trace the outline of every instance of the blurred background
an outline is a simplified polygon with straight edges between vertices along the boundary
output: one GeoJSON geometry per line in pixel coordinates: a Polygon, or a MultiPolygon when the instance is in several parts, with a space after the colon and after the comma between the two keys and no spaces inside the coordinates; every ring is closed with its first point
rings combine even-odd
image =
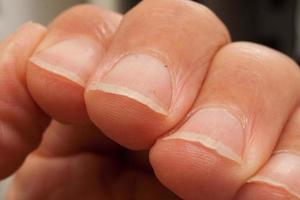
{"type": "MultiPolygon", "coordinates": [[[[232,35],[233,40],[246,40],[261,43],[281,51],[289,55],[299,62],[300,60],[300,2],[296,0],[228,0],[224,1],[202,0],[197,1],[204,4],[209,7],[222,19],[229,29],[232,35]]],[[[109,9],[124,13],[138,3],[140,0],[0,0],[0,40],[1,40],[23,23],[29,21],[35,21],[46,25],[51,20],[59,13],[64,10],[73,5],[81,3],[91,3],[98,4],[109,9]]],[[[0,184],[0,195],[4,193],[8,180],[0,184]]],[[[2,200],[3,196],[0,196],[0,200],[2,200]]]]}
{"type": "MultiPolygon", "coordinates": [[[[225,23],[230,30],[234,40],[245,40],[252,41],[264,44],[281,51],[300,61],[300,40],[298,39],[300,35],[300,12],[296,12],[300,9],[300,2],[296,0],[228,0],[224,1],[202,0],[196,0],[206,5],[212,9],[225,23]]],[[[124,13],[140,1],[138,0],[0,0],[0,39],[2,39],[22,24],[30,20],[44,24],[46,24],[54,17],[63,10],[75,4],[82,3],[92,3],[101,5],[109,9],[124,13]]]]}

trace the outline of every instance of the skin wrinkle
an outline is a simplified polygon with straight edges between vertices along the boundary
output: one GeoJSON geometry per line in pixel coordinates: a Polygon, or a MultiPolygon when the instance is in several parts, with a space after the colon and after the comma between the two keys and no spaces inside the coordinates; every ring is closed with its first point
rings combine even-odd
{"type": "Polygon", "coordinates": [[[96,7],[92,5],[82,4],[84,5],[77,5],[73,7],[65,14],[57,18],[50,24],[49,29],[51,34],[56,35],[56,38],[63,40],[66,35],[69,39],[71,34],[72,36],[80,35],[87,30],[92,30],[89,34],[90,39],[94,39],[98,44],[99,42],[101,47],[105,50],[107,49],[110,42],[113,34],[116,30],[122,18],[120,14],[113,13],[113,14],[109,11],[105,10],[100,7],[96,7]],[[78,21],[82,21],[83,16],[82,16],[81,12],[87,12],[86,16],[83,17],[89,19],[89,23],[78,23],[78,21]],[[96,18],[86,17],[95,12],[98,13],[96,18]],[[111,20],[112,18],[116,18],[120,18],[117,20],[111,20]],[[63,20],[60,18],[65,18],[63,20]],[[60,22],[64,21],[64,23],[60,22]]]}
{"type": "MultiPolygon", "coordinates": [[[[222,45],[220,45],[218,49],[217,49],[209,61],[208,59],[207,62],[200,64],[200,66],[205,66],[207,65],[208,67],[204,75],[202,76],[204,77],[200,84],[201,86],[202,87],[203,87],[203,83],[205,83],[210,70],[210,67],[212,63],[212,61],[216,55],[219,50],[222,49],[222,45]]],[[[194,73],[199,69],[196,67],[195,66],[194,70],[191,70],[190,73],[186,73],[186,78],[182,78],[181,80],[185,80],[182,83],[178,82],[174,82],[174,87],[172,88],[179,88],[177,93],[178,93],[179,96],[181,92],[184,88],[185,84],[188,80],[187,76],[188,77],[192,76],[190,75],[194,73]],[[181,87],[178,86],[182,85],[181,86],[181,87]]],[[[203,60],[207,60],[202,58],[204,57],[199,57],[195,63],[202,63],[199,61],[203,60]]],[[[192,113],[194,113],[194,110],[191,111],[190,110],[185,118],[189,118],[187,117],[192,113]]],[[[200,88],[196,96],[200,96],[201,92],[201,90],[200,88]]],[[[193,103],[191,104],[194,105],[197,99],[195,98],[193,103]]],[[[227,42],[225,42],[225,45],[228,41],[229,43],[231,39],[229,38],[227,42]]],[[[173,102],[171,102],[171,105],[177,105],[173,102]]],[[[175,97],[171,99],[177,99],[177,97],[175,97]]],[[[186,121],[186,119],[181,120],[184,121],[186,121]]],[[[176,77],[174,76],[176,75],[172,76],[170,77],[176,77]]],[[[226,35],[229,35],[227,32],[226,35]]],[[[196,64],[191,64],[194,65],[196,64]]],[[[206,55],[208,55],[207,53],[206,55]]],[[[193,109],[192,107],[191,109],[193,109]]],[[[197,111],[197,108],[196,109],[197,111]]]]}
{"type": "MultiPolygon", "coordinates": [[[[261,73],[258,71],[254,71],[251,67],[251,69],[246,66],[241,65],[240,67],[233,68],[234,72],[235,81],[239,76],[237,75],[242,74],[248,74],[249,79],[246,79],[252,81],[249,83],[248,81],[245,83],[245,78],[241,78],[241,79],[240,83],[246,86],[252,86],[248,89],[252,91],[252,93],[250,102],[252,102],[253,106],[251,107],[257,107],[257,108],[261,107],[261,108],[256,110],[264,110],[262,109],[263,107],[262,102],[259,97],[264,95],[261,95],[260,91],[264,91],[263,89],[263,85],[265,85],[264,80],[262,77],[261,73]],[[257,86],[261,86],[258,89],[257,86]]],[[[238,115],[238,119],[241,119],[242,125],[245,130],[246,137],[244,143],[245,143],[245,147],[244,154],[247,154],[247,147],[251,146],[252,141],[254,141],[255,135],[253,129],[255,126],[256,117],[258,114],[251,111],[249,107],[249,110],[247,110],[239,111],[237,110],[242,109],[240,108],[235,108],[232,110],[233,106],[229,110],[234,111],[233,114],[236,115],[238,111],[239,114],[238,115]],[[246,116],[241,113],[247,113],[247,116],[246,116]]],[[[222,69],[214,73],[212,78],[211,76],[211,79],[219,79],[215,77],[222,76],[220,77],[225,76],[222,69]]],[[[249,52],[252,56],[253,51],[246,51],[243,55],[249,58],[249,52]]],[[[251,56],[250,59],[254,62],[248,65],[254,65],[254,63],[257,63],[259,59],[253,59],[251,56]]],[[[228,105],[230,106],[230,104],[225,104],[224,104],[227,109],[228,109],[228,105]]],[[[204,98],[205,100],[205,98],[202,94],[202,98],[204,98]]],[[[222,64],[226,66],[226,63],[222,64]]],[[[200,108],[196,108],[197,111],[200,108]]],[[[217,104],[219,105],[217,106],[223,106],[221,105],[217,104]]],[[[210,95],[212,94],[207,94],[210,95]]],[[[210,104],[209,107],[211,106],[210,104]]]]}
{"type": "MultiPolygon", "coordinates": [[[[190,70],[190,73],[186,73],[186,76],[181,76],[183,77],[179,80],[175,81],[175,74],[179,74],[174,72],[176,71],[175,70],[171,71],[171,74],[172,74],[173,71],[174,76],[171,75],[173,88],[177,88],[177,97],[176,95],[172,97],[171,105],[177,105],[175,102],[175,101],[181,93],[182,89],[183,91],[185,87],[187,82],[188,82],[188,77],[189,77],[193,74],[199,70],[197,67],[194,67],[193,70],[190,70]]],[[[204,75],[201,75],[199,72],[199,75],[204,77],[200,84],[200,86],[204,86],[202,84],[204,83],[209,72],[210,66],[213,59],[216,54],[216,52],[209,61],[208,59],[207,62],[200,64],[200,66],[209,66],[206,71],[204,75]]],[[[202,59],[203,60],[207,60],[202,58],[204,57],[199,57],[195,63],[197,63],[202,59]]],[[[196,96],[199,96],[201,92],[201,89],[199,89],[198,94],[197,92],[196,96]]],[[[194,102],[192,102],[192,105],[194,105],[196,101],[196,97],[194,100],[194,102]]],[[[175,94],[174,89],[173,90],[172,94],[175,94]]],[[[176,107],[174,107],[173,110],[176,110],[176,107]]],[[[223,47],[221,46],[218,48],[220,49],[223,47]]],[[[193,65],[195,66],[195,64],[190,64],[193,65]]],[[[185,119],[182,120],[185,121],[185,119]]],[[[188,113],[190,112],[189,110],[188,113]]]]}
{"type": "MultiPolygon", "coordinates": [[[[250,147],[255,138],[255,133],[254,128],[256,123],[257,117],[260,114],[253,111],[251,112],[245,112],[250,114],[247,115],[249,116],[244,118],[248,125],[246,129],[245,127],[246,134],[245,141],[245,146],[244,153],[247,154],[247,150],[249,146],[250,147]]],[[[253,107],[257,107],[258,109],[256,110],[262,110],[263,106],[261,102],[258,97],[260,95],[259,91],[263,91],[262,89],[260,90],[261,89],[257,90],[256,91],[252,97],[253,107]]],[[[259,75],[259,73],[255,73],[256,77],[256,84],[257,82],[261,82],[263,81],[262,76],[259,75]]],[[[260,85],[262,88],[262,84],[257,84],[260,85]]]]}
{"type": "Polygon", "coordinates": [[[104,23],[99,24],[101,25],[96,26],[96,31],[95,29],[96,34],[95,34],[97,37],[100,42],[101,40],[101,45],[105,51],[106,49],[107,51],[108,45],[112,39],[111,36],[112,36],[114,32],[112,26],[108,26],[110,25],[108,24],[104,22],[104,23]]]}
{"type": "MultiPolygon", "coordinates": [[[[260,102],[265,101],[267,105],[268,103],[268,95],[264,95],[264,91],[271,88],[265,87],[266,85],[267,80],[264,79],[264,73],[260,73],[260,70],[254,70],[241,65],[236,70],[233,74],[233,77],[239,77],[237,78],[241,80],[241,88],[246,88],[245,90],[252,92],[254,92],[247,99],[247,95],[246,95],[240,98],[242,99],[250,101],[251,101],[251,106],[259,109],[258,110],[257,112],[252,111],[252,108],[243,108],[245,112],[241,112],[239,116],[239,110],[236,108],[234,108],[234,104],[231,105],[230,103],[226,102],[222,104],[209,104],[205,106],[201,107],[195,107],[197,108],[192,110],[192,111],[182,122],[174,126],[179,127],[185,122],[185,121],[189,119],[188,116],[189,117],[197,111],[202,108],[213,106],[221,107],[224,106],[224,110],[226,107],[226,110],[235,114],[241,122],[241,123],[244,129],[248,128],[250,133],[253,133],[253,128],[256,124],[257,126],[257,121],[260,120],[257,116],[263,113],[266,105],[265,105],[260,102]],[[239,74],[246,74],[247,72],[248,76],[245,82],[242,76],[239,76],[239,74]],[[257,87],[253,87],[253,85],[257,85],[257,87]]],[[[208,55],[210,52],[211,51],[207,51],[208,53],[201,57],[194,57],[194,60],[189,64],[188,68],[191,68],[188,73],[184,74],[184,78],[179,79],[175,79],[177,73],[178,76],[178,71],[183,72],[179,70],[175,71],[175,70],[171,71],[172,75],[171,76],[173,85],[177,84],[176,86],[182,87],[177,91],[177,96],[180,96],[181,92],[187,84],[188,78],[200,68],[193,67],[195,68],[190,67],[196,64],[194,63],[201,63],[200,66],[196,66],[199,67],[203,67],[205,63],[205,65],[209,65],[211,64],[211,60],[209,60],[205,62],[200,62],[202,58],[203,59],[207,59],[208,55]]],[[[176,0],[184,4],[186,3],[188,5],[198,10],[196,11],[199,12],[203,12],[210,13],[210,11],[204,7],[200,7],[200,10],[195,6],[199,4],[192,2],[176,0]]],[[[110,34],[104,31],[107,27],[106,28],[104,23],[103,26],[97,26],[96,30],[95,31],[97,36],[95,37],[106,37],[105,34],[110,34]]],[[[259,54],[261,54],[265,52],[263,51],[257,51],[253,59],[253,62],[250,62],[250,65],[263,65],[263,64],[259,62],[260,60],[259,54]]],[[[186,159],[188,159],[190,155],[192,157],[191,158],[197,161],[199,165],[198,167],[201,167],[202,162],[196,159],[197,154],[196,153],[192,156],[189,154],[186,156],[183,151],[182,155],[183,154],[184,155],[186,159]]],[[[134,198],[135,195],[133,193],[137,194],[137,181],[135,178],[135,185],[130,187],[131,191],[132,190],[131,194],[134,195],[130,198],[134,198]]],[[[170,12],[168,17],[168,13],[166,18],[177,18],[183,19],[179,16],[178,18],[178,13],[174,12],[170,12]]],[[[199,190],[201,192],[203,187],[198,187],[195,193],[199,193],[197,197],[202,198],[200,197],[205,198],[205,194],[200,194],[199,190]]],[[[152,17],[159,18],[163,18],[160,16],[156,16],[159,14],[163,15],[162,9],[161,8],[160,13],[153,12],[153,13],[152,17]]],[[[163,28],[168,29],[168,26],[172,23],[167,23],[168,20],[165,20],[164,24],[160,24],[163,28]]],[[[216,73],[218,78],[215,79],[222,79],[222,73],[225,72],[220,70],[220,71],[216,73]]],[[[254,136],[249,134],[251,136],[249,139],[249,146],[251,145],[255,138],[254,136]]],[[[178,54],[177,57],[181,57],[177,59],[182,63],[186,61],[183,57],[178,54]]],[[[176,169],[176,165],[173,165],[169,166],[171,170],[167,171],[169,174],[173,170],[172,167],[176,169]]],[[[276,114],[275,114],[278,119],[280,116],[285,114],[284,112],[280,112],[276,114]]],[[[203,45],[215,46],[214,44],[215,40],[210,43],[205,44],[203,45]]],[[[251,57],[253,56],[249,54],[254,52],[249,50],[249,52],[245,51],[247,55],[247,56],[251,57]]],[[[170,0],[169,3],[169,7],[171,8],[173,4],[174,0],[170,0]]],[[[206,20],[206,23],[212,23],[215,21],[213,20],[206,20]]],[[[270,67],[265,71],[271,73],[271,71],[272,67],[270,67]]],[[[173,97],[173,91],[172,93],[172,106],[175,101],[173,97]]],[[[218,97],[218,93],[212,97],[210,95],[210,98],[214,98],[218,97]]],[[[180,181],[180,177],[174,177],[176,178],[175,183],[177,179],[179,183],[180,181]]],[[[283,100],[289,103],[289,99],[287,96],[287,98],[283,100]]],[[[219,162],[215,161],[214,165],[219,164],[219,162]]],[[[178,6],[178,10],[176,11],[180,12],[180,6],[178,6]]],[[[228,36],[224,30],[221,34],[225,33],[224,34],[228,36]]],[[[217,173],[219,170],[212,168],[217,173]]],[[[144,17],[148,17],[145,11],[144,17]]],[[[275,84],[273,85],[275,86],[270,89],[276,89],[275,84]]],[[[203,81],[210,81],[205,78],[203,81]]],[[[272,82],[277,79],[270,79],[272,82]]],[[[224,165],[224,170],[227,174],[227,172],[224,165]]],[[[229,91],[232,92],[232,96],[235,96],[234,95],[233,91],[229,91]]],[[[237,169],[235,173],[240,173],[237,169]]],[[[207,73],[210,70],[207,70],[205,77],[206,77],[207,73]]],[[[1,122],[0,124],[0,133],[1,131],[1,122]]],[[[203,155],[209,157],[208,154],[203,155]]],[[[201,185],[203,183],[199,182],[197,182],[201,185]]],[[[219,184],[215,181],[215,185],[219,184]]],[[[137,49],[136,52],[139,52],[139,49],[137,49]]],[[[169,160],[169,157],[164,158],[169,160]]],[[[215,159],[213,158],[205,158],[208,159],[215,159]]],[[[183,159],[182,163],[186,162],[183,159]]],[[[218,177],[215,177],[216,180],[218,180],[218,177]]],[[[172,148],[170,148],[170,150],[175,150],[172,148]]],[[[153,1],[154,0],[149,0],[149,2],[153,1]]],[[[70,26],[70,28],[71,29],[67,31],[72,31],[70,26]]],[[[148,50],[150,51],[154,51],[153,48],[152,50],[148,50]]],[[[158,3],[161,0],[157,0],[158,3]]],[[[177,34],[177,40],[179,36],[177,34]]],[[[178,41],[179,44],[182,41],[178,41]]],[[[228,77],[226,79],[230,81],[228,77]]],[[[51,171],[47,172],[51,174],[51,171]]],[[[228,187],[224,185],[224,188],[228,187]]],[[[214,196],[213,192],[211,195],[214,196]]],[[[228,174],[232,173],[230,172],[230,170],[228,174]]],[[[106,25],[110,25],[109,23],[106,25]]],[[[83,24],[83,26],[81,28],[85,26],[83,24]]],[[[119,60],[118,58],[116,62],[119,60]]],[[[197,175],[195,172],[195,176],[197,175]]],[[[179,66],[177,69],[180,68],[179,66]]],[[[59,147],[60,145],[56,146],[59,147]]],[[[182,185],[185,186],[186,184],[182,185]]],[[[277,93],[280,94],[280,92],[277,93]]],[[[185,175],[184,172],[183,175],[185,175]]],[[[210,19],[212,18],[207,18],[210,19]]],[[[178,32],[174,33],[175,34],[178,32]]],[[[245,58],[248,59],[247,57],[245,58]]],[[[217,91],[220,92],[222,91],[217,91]]],[[[243,153],[246,154],[248,153],[243,153]]],[[[83,162],[78,162],[81,163],[83,162]]],[[[199,168],[194,168],[197,169],[199,168]]],[[[75,193],[77,192],[76,190],[75,193]]],[[[189,192],[192,193],[194,192],[189,192]]]]}

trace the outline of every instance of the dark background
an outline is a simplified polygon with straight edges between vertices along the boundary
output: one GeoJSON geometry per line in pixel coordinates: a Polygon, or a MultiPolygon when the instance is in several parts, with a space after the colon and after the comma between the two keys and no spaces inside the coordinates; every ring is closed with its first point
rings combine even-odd
{"type": "MultiPolygon", "coordinates": [[[[251,41],[263,44],[284,52],[295,59],[299,62],[300,58],[298,54],[297,45],[297,0],[219,0],[198,0],[196,1],[206,5],[210,8],[220,17],[230,30],[233,40],[236,41],[244,40],[251,41]]],[[[122,6],[123,12],[125,12],[140,1],[138,0],[127,0],[122,2],[122,6]]]]}

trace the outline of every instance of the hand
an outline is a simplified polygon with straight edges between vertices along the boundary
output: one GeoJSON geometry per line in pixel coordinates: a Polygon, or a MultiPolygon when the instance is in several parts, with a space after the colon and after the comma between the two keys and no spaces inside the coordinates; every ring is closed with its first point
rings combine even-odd
{"type": "Polygon", "coordinates": [[[263,46],[245,42],[231,42],[229,34],[222,22],[208,9],[198,4],[185,0],[144,0],[123,17],[117,14],[92,5],[80,5],[64,12],[51,23],[47,30],[39,24],[27,23],[0,45],[0,126],[1,140],[0,177],[5,178],[18,169],[7,196],[7,200],[57,200],[132,199],[151,200],[155,199],[218,200],[237,199],[241,200],[290,199],[300,198],[300,107],[300,73],[297,64],[285,55],[263,46]],[[148,149],[150,161],[151,166],[148,162],[148,149]]]}

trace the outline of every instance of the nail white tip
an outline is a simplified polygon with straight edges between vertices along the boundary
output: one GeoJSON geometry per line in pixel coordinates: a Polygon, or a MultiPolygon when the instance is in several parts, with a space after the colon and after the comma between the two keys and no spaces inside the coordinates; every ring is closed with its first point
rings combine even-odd
{"type": "Polygon", "coordinates": [[[60,76],[69,80],[83,87],[85,86],[85,81],[81,78],[75,73],[64,69],[50,64],[38,58],[34,57],[32,57],[31,59],[30,57],[30,62],[43,69],[60,76]]]}
{"type": "Polygon", "coordinates": [[[280,182],[274,180],[270,178],[262,176],[255,176],[251,178],[246,182],[249,183],[261,183],[269,185],[273,187],[280,188],[284,190],[294,196],[298,198],[299,200],[300,198],[300,194],[298,192],[294,191],[286,185],[280,182]]]}
{"type": "Polygon", "coordinates": [[[165,140],[173,140],[177,139],[192,142],[199,143],[203,145],[205,147],[215,151],[217,153],[223,157],[233,161],[239,164],[243,163],[242,162],[242,158],[230,148],[223,144],[205,135],[197,133],[184,131],[180,131],[166,137],[162,139],[165,140]]]}
{"type": "Polygon", "coordinates": [[[273,155],[286,153],[298,156],[300,156],[300,152],[296,150],[277,150],[273,152],[273,155]]]}
{"type": "Polygon", "coordinates": [[[167,115],[167,111],[161,106],[151,99],[135,91],[128,88],[116,85],[101,83],[94,83],[96,84],[91,84],[88,90],[92,91],[93,90],[99,90],[103,92],[108,93],[124,96],[134,100],[146,106],[152,110],[158,113],[163,115],[167,115]]]}

